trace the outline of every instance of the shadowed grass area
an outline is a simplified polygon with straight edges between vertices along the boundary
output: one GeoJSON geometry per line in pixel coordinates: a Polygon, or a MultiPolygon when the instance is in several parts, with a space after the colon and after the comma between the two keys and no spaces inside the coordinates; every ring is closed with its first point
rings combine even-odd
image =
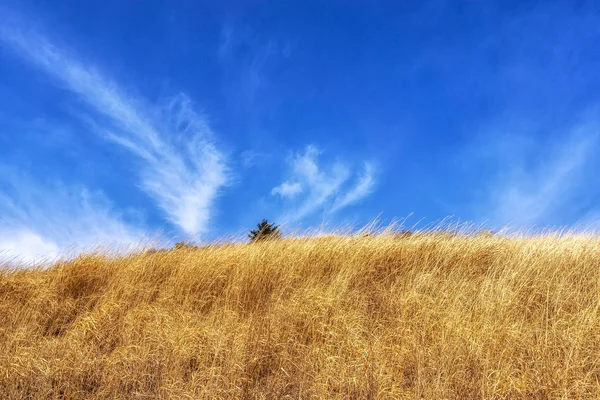
{"type": "Polygon", "coordinates": [[[0,398],[204,398],[208,399],[385,398],[598,398],[600,389],[600,238],[589,235],[549,235],[521,238],[507,238],[489,235],[422,234],[407,235],[331,236],[200,247],[118,257],[88,255],[44,269],[0,271],[0,398]]]}

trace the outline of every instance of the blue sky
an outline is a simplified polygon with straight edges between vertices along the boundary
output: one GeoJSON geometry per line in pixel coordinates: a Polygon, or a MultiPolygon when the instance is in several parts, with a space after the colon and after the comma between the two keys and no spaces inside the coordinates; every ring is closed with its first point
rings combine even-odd
{"type": "Polygon", "coordinates": [[[413,2],[305,1],[256,2],[116,1],[0,1],[0,252],[28,258],[58,254],[70,248],[103,243],[129,244],[157,233],[204,242],[252,228],[263,217],[283,224],[286,229],[365,224],[379,215],[386,221],[411,215],[408,223],[439,221],[447,216],[496,228],[507,226],[570,226],[595,224],[600,215],[597,175],[600,119],[600,8],[592,2],[550,1],[413,2]]]}

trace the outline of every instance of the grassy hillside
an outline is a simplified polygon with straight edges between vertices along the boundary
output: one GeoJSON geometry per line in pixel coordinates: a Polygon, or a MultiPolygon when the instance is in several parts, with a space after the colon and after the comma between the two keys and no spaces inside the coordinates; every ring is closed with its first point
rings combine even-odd
{"type": "Polygon", "coordinates": [[[324,237],[177,250],[117,258],[89,255],[45,269],[0,272],[0,398],[262,398],[266,399],[327,398],[430,398],[600,398],[600,238],[588,236],[513,238],[424,234],[410,236],[324,237]]]}

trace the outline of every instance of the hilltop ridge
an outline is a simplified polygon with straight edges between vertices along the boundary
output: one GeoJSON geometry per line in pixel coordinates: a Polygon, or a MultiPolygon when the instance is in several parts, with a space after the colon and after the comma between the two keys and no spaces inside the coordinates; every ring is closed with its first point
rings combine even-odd
{"type": "Polygon", "coordinates": [[[592,235],[548,235],[537,237],[507,238],[498,236],[433,234],[334,236],[277,240],[248,244],[227,244],[124,256],[86,255],[44,269],[2,270],[0,276],[0,398],[7,398],[291,398],[587,398],[599,396],[600,369],[600,238],[592,235]]]}

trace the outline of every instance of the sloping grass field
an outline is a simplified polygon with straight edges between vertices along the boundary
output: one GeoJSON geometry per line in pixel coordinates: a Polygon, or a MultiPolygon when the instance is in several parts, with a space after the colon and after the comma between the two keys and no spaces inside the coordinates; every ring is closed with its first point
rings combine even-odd
{"type": "Polygon", "coordinates": [[[0,270],[0,399],[82,399],[171,398],[182,399],[345,399],[600,398],[600,238],[592,235],[546,235],[537,237],[509,238],[495,236],[424,233],[408,236],[392,235],[297,238],[251,244],[227,244],[124,256],[86,255],[45,268],[0,270]]]}

